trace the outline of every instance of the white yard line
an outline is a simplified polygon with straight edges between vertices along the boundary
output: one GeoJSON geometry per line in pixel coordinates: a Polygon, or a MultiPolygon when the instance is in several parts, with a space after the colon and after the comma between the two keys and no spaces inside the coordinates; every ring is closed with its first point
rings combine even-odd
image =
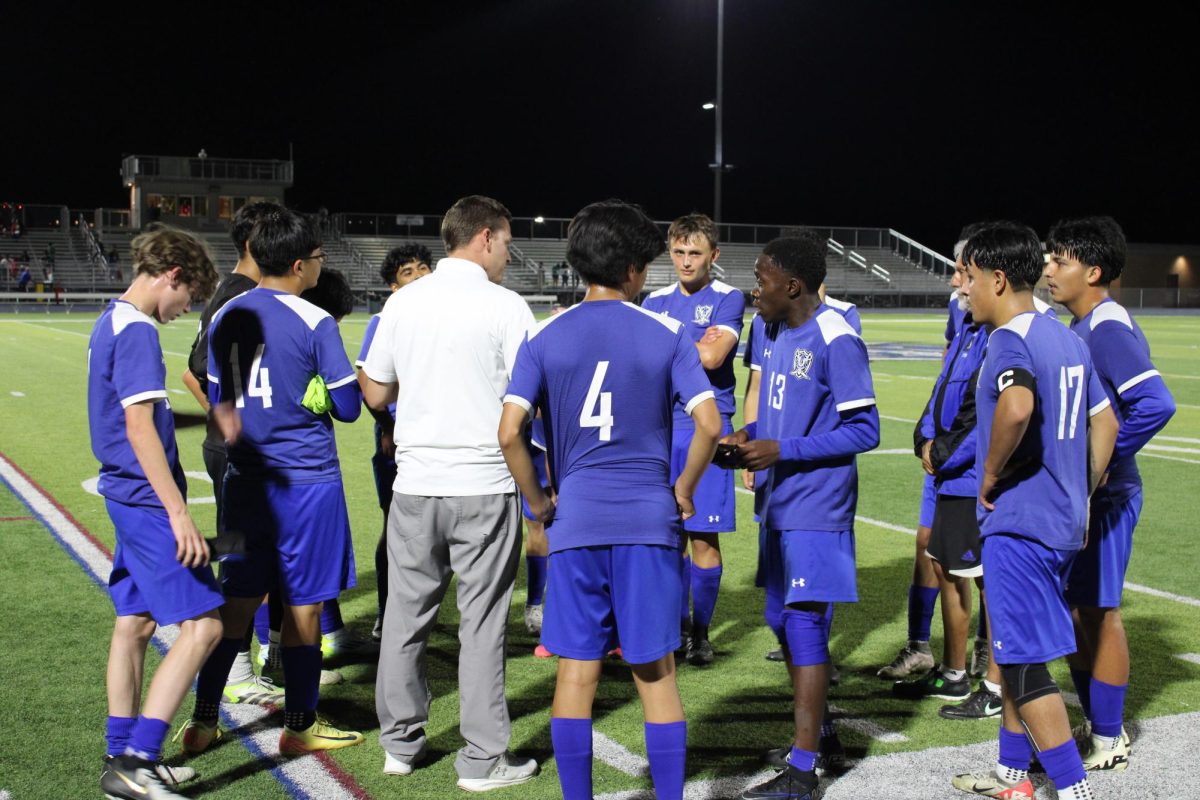
{"type": "MultiPolygon", "coordinates": [[[[90,333],[84,333],[56,328],[48,324],[40,324],[32,322],[22,321],[17,321],[21,324],[24,324],[42,330],[48,330],[64,334],[72,335],[84,338],[90,339],[90,333]]],[[[164,355],[168,355],[186,358],[191,354],[172,351],[163,350],[164,355]]]]}
{"type": "Polygon", "coordinates": [[[1200,665],[1200,653],[1182,653],[1174,655],[1176,658],[1194,664],[1200,665]]]}
{"type": "Polygon", "coordinates": [[[601,761],[626,774],[635,777],[641,777],[649,774],[649,763],[645,758],[632,752],[616,741],[597,731],[593,728],[592,738],[593,756],[601,761]]]}
{"type": "Polygon", "coordinates": [[[1145,452],[1145,450],[1152,450],[1158,452],[1163,452],[1182,453],[1192,455],[1200,455],[1200,449],[1173,446],[1169,445],[1159,445],[1152,442],[1145,445],[1141,452],[1145,452]]]}
{"type": "Polygon", "coordinates": [[[1194,438],[1161,435],[1161,434],[1154,437],[1153,441],[1162,441],[1179,443],[1200,445],[1200,439],[1194,438]]]}
{"type": "Polygon", "coordinates": [[[909,737],[894,731],[889,730],[865,717],[860,716],[831,704],[828,709],[834,714],[839,715],[836,721],[836,726],[848,728],[882,743],[891,744],[899,744],[909,741],[909,737]]]}
{"type": "Polygon", "coordinates": [[[1146,452],[1144,448],[1138,455],[1144,457],[1154,458],[1192,464],[1200,464],[1200,460],[1191,459],[1167,455],[1151,452],[1146,452]]]}
{"type": "Polygon", "coordinates": [[[918,420],[906,418],[886,415],[881,414],[880,419],[904,423],[911,424],[915,424],[918,420]]]}
{"type": "Polygon", "coordinates": [[[19,397],[23,397],[27,396],[22,392],[18,391],[10,391],[11,396],[21,398],[19,397]]]}

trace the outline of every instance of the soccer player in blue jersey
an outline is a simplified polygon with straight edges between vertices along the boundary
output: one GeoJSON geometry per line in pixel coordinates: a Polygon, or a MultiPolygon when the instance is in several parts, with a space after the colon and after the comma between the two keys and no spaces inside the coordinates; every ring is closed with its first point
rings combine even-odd
{"type": "MultiPolygon", "coordinates": [[[[724,433],[732,432],[732,417],[735,410],[733,361],[743,322],[746,301],[741,291],[713,277],[711,269],[719,254],[717,225],[706,215],[696,213],[677,218],[668,229],[669,250],[679,282],[651,293],[643,302],[643,307],[684,324],[684,330],[695,343],[714,390],[725,428],[724,433]]],[[[732,472],[713,466],[706,472],[696,493],[697,513],[683,523],[691,544],[691,558],[685,557],[681,617],[687,661],[695,665],[709,665],[715,655],[707,634],[717,601],[723,567],[718,533],[736,531],[736,507],[732,472]],[[690,590],[692,608],[689,616],[687,597],[690,590]]],[[[675,427],[672,443],[672,475],[677,477],[686,462],[693,422],[681,405],[674,410],[675,427]]]]}
{"type": "Polygon", "coordinates": [[[1093,797],[1058,689],[1046,663],[1076,651],[1071,615],[1062,593],[1073,561],[1085,542],[1089,496],[1105,473],[1118,425],[1085,344],[1062,325],[1035,310],[1032,291],[1043,270],[1042,248],[1035,231],[1016,223],[994,223],[972,236],[962,255],[969,268],[964,288],[974,319],[992,329],[976,392],[978,503],[993,652],[1002,672],[1003,724],[1000,732],[998,765],[992,772],[959,774],[951,781],[956,788],[990,797],[1032,798],[1034,793],[1027,774],[1034,747],[1061,800],[1080,800],[1093,797]]]}
{"type": "Polygon", "coordinates": [[[218,275],[203,245],[186,232],[157,226],[132,241],[135,276],[127,292],[107,306],[94,326],[88,348],[88,412],[92,450],[100,465],[99,489],[115,529],[116,545],[108,588],[117,616],[110,648],[107,673],[108,712],[106,761],[100,788],[110,798],[169,800],[180,797],[170,790],[179,781],[194,777],[194,770],[158,765],[161,748],[170,723],[203,662],[221,638],[222,626],[216,611],[223,601],[209,564],[210,552],[186,506],[186,483],[176,447],[173,416],[167,394],[165,364],[154,322],[166,324],[212,293],[218,275]],[[180,625],[179,635],[156,672],[141,703],[145,652],[157,625],[180,625]]]}
{"type": "Polygon", "coordinates": [[[1084,768],[1123,770],[1128,766],[1129,744],[1122,728],[1124,698],[1129,678],[1129,651],[1120,611],[1121,594],[1142,503],[1141,480],[1134,455],[1169,422],[1176,408],[1171,394],[1151,360],[1147,340],[1127,311],[1109,296],[1108,287],[1123,271],[1126,249],[1124,233],[1116,221],[1106,216],[1058,222],[1045,239],[1050,256],[1044,272],[1052,297],[1072,313],[1071,329],[1088,345],[1099,379],[1121,423],[1106,479],[1092,496],[1087,547],[1078,555],[1068,579],[1066,597],[1075,615],[1077,651],[1068,657],[1072,678],[1091,729],[1090,742],[1084,753],[1084,768]]]}
{"type": "MultiPolygon", "coordinates": [[[[355,584],[353,553],[332,421],[354,421],[360,413],[360,394],[334,318],[298,296],[316,284],[325,258],[313,221],[282,208],[265,215],[254,227],[249,246],[263,276],[258,287],[226,303],[210,326],[209,391],[213,409],[240,419],[240,433],[228,448],[223,527],[246,535],[248,553],[245,560],[228,563],[222,580],[226,601],[221,614],[227,630],[242,631],[267,591],[279,591],[284,607],[281,653],[285,682],[284,726],[279,751],[292,754],[349,746],[363,741],[360,733],[335,729],[316,716],[321,665],[320,618],[322,603],[355,584]],[[318,377],[328,395],[320,405],[302,403],[318,377]]],[[[199,674],[195,712],[183,731],[184,750],[199,753],[218,737],[217,716],[222,683],[237,649],[237,639],[223,639],[199,674]]]]}
{"type": "Polygon", "coordinates": [[[660,232],[639,208],[615,200],[590,205],[579,212],[568,227],[568,262],[590,284],[583,302],[540,324],[526,339],[518,353],[498,432],[506,461],[535,516],[546,522],[554,567],[547,578],[553,599],[544,616],[543,642],[560,659],[551,722],[551,734],[564,800],[589,800],[592,796],[592,706],[604,656],[618,641],[632,670],[645,715],[646,750],[658,799],[682,799],[686,746],[686,724],[675,678],[674,654],[680,639],[678,624],[680,521],[697,512],[691,498],[712,457],[723,422],[697,351],[682,322],[647,312],[632,303],[644,286],[647,264],[664,250],[660,232]],[[536,408],[544,418],[556,506],[540,486],[524,440],[525,425],[536,408]],[[681,409],[695,421],[681,473],[673,477],[670,454],[673,409],[681,409]]]}
{"type": "MultiPolygon", "coordinates": [[[[378,499],[383,516],[383,526],[375,554],[377,590],[377,617],[371,637],[377,641],[382,638],[382,622],[387,596],[387,569],[386,536],[388,511],[392,497],[392,486],[396,476],[394,431],[395,415],[395,403],[390,403],[386,410],[376,411],[366,407],[374,419],[375,451],[371,461],[378,499]]],[[[386,256],[379,272],[381,278],[393,293],[416,280],[431,273],[432,254],[427,247],[418,243],[409,242],[391,249],[386,256]]],[[[368,321],[359,354],[355,362],[360,389],[367,380],[363,367],[381,317],[375,313],[368,321]]]]}
{"type": "Polygon", "coordinates": [[[857,497],[856,455],[879,445],[879,423],[865,344],[838,312],[822,304],[817,290],[825,276],[825,243],[812,234],[769,242],[756,262],[756,303],[764,324],[760,351],[762,376],[757,420],[722,441],[736,445],[742,467],[764,471],[765,495],[760,514],[763,530],[759,577],[767,592],[768,619],[786,655],[794,693],[795,736],[786,767],[771,779],[742,793],[742,798],[783,798],[809,800],[819,795],[815,769],[826,709],[829,661],[827,616],[830,603],[857,601],[853,523],[857,497]]]}

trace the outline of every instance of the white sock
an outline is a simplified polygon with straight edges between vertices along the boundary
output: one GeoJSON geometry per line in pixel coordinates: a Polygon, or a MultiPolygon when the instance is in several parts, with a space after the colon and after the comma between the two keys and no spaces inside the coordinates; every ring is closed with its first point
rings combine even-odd
{"type": "Polygon", "coordinates": [[[983,687],[988,691],[999,696],[1001,693],[1001,688],[999,684],[990,682],[985,678],[982,682],[983,687]]]}
{"type": "Polygon", "coordinates": [[[1095,796],[1086,777],[1080,781],[1068,787],[1058,790],[1057,794],[1058,800],[1094,800],[1095,796]]]}
{"type": "Polygon", "coordinates": [[[947,680],[954,681],[959,681],[963,680],[966,674],[966,670],[959,670],[942,667],[941,669],[941,673],[947,680]]]}
{"type": "Polygon", "coordinates": [[[265,662],[268,668],[276,670],[282,669],[281,636],[280,631],[270,630],[268,638],[268,654],[265,662]]]}
{"type": "Polygon", "coordinates": [[[908,647],[913,650],[924,653],[930,653],[930,646],[928,641],[912,640],[908,640],[908,647]]]}
{"type": "Polygon", "coordinates": [[[323,642],[326,642],[336,644],[341,642],[347,637],[347,628],[343,626],[333,631],[323,634],[322,637],[323,642]]]}
{"type": "Polygon", "coordinates": [[[1091,738],[1094,749],[1100,751],[1108,751],[1115,750],[1121,742],[1121,735],[1115,737],[1103,736],[1092,733],[1091,738]]]}
{"type": "Polygon", "coordinates": [[[237,684],[252,681],[255,677],[250,657],[249,651],[238,651],[231,668],[227,680],[227,684],[237,684]]]}
{"type": "Polygon", "coordinates": [[[1001,781],[1009,786],[1014,786],[1023,782],[1028,779],[1028,771],[1010,767],[998,762],[996,768],[996,775],[1001,781]]]}

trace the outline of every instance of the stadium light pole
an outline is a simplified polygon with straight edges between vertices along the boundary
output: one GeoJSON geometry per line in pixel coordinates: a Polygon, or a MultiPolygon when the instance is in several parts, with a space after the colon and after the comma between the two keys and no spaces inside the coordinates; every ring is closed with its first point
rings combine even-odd
{"type": "Polygon", "coordinates": [[[714,195],[713,218],[716,223],[720,224],[722,207],[722,174],[725,170],[722,146],[723,99],[724,0],[718,0],[718,14],[716,60],[716,100],[714,105],[715,123],[714,162],[710,165],[714,175],[714,195]]]}

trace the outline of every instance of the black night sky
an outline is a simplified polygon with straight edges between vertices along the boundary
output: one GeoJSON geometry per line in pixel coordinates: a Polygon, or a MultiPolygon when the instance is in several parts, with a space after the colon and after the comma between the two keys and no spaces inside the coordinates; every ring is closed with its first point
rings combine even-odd
{"type": "MultiPolygon", "coordinates": [[[[0,193],[4,199],[67,204],[79,208],[128,204],[118,177],[124,153],[284,158],[293,144],[297,179],[287,201],[306,210],[440,213],[459,195],[484,192],[503,200],[517,216],[570,216],[586,202],[611,196],[641,202],[656,219],[712,207],[713,115],[700,106],[715,97],[716,0],[597,2],[514,0],[507,2],[209,4],[8,3],[0,13],[6,68],[0,153],[0,193]]],[[[725,180],[723,221],[894,227],[946,252],[963,222],[1009,216],[1044,230],[1059,216],[1111,212],[1134,241],[1196,242],[1200,156],[1195,129],[1200,8],[1193,4],[857,2],[726,0],[724,158],[737,167],[725,180]]]]}

